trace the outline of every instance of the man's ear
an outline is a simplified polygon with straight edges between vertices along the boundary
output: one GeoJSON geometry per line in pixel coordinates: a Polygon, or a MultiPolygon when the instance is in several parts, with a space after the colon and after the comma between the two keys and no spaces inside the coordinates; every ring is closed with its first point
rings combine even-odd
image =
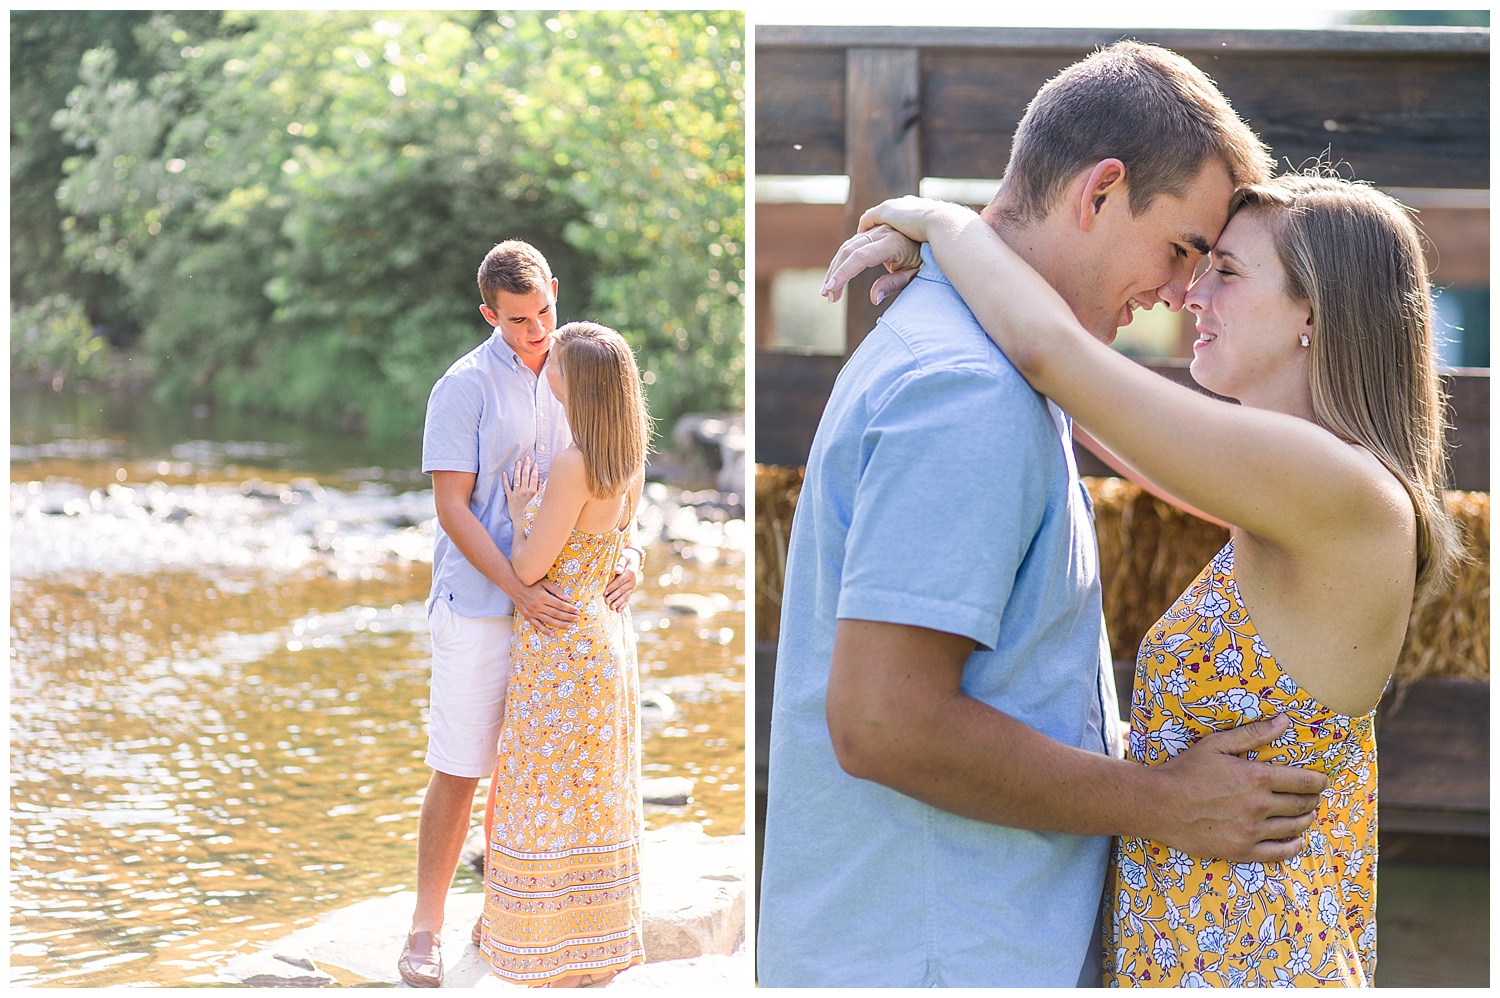
{"type": "Polygon", "coordinates": [[[1112,200],[1121,200],[1127,196],[1125,165],[1118,159],[1110,158],[1097,162],[1083,177],[1082,185],[1079,189],[1077,205],[1079,226],[1085,231],[1091,231],[1098,217],[1112,200]]]}
{"type": "Polygon", "coordinates": [[[486,304],[481,304],[480,308],[481,314],[487,324],[492,327],[496,327],[500,325],[500,321],[496,313],[486,304]]]}

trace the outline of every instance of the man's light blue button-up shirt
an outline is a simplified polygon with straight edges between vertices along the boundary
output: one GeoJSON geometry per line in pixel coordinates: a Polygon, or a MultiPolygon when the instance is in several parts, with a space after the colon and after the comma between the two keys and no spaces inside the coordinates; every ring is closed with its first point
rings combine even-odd
{"type": "MultiPolygon", "coordinates": [[[[531,455],[545,478],[555,454],[573,443],[562,406],[552,394],[546,377],[532,374],[496,328],[488,339],[453,364],[431,390],[424,424],[422,471],[461,471],[477,475],[469,506],[504,556],[509,556],[514,532],[501,479],[521,456],[531,455]]],[[[435,537],[432,590],[428,599],[446,599],[454,612],[465,617],[509,616],[513,611],[512,600],[465,559],[438,523],[435,537]]]]}
{"type": "Polygon", "coordinates": [[[1095,933],[1110,840],[1007,828],[956,816],[875,783],[846,775],[834,757],[825,716],[825,696],[837,619],[854,618],[929,628],[972,638],[978,646],[964,667],[963,691],[1066,745],[1107,753],[1116,743],[1113,679],[1103,634],[1096,545],[1088,504],[1072,459],[1067,422],[1059,409],[1033,391],[989,340],[924,248],[925,266],[847,363],[837,381],[815,437],[791,535],[776,666],[757,959],[762,986],[1073,986],[1100,943],[1095,933]]]}

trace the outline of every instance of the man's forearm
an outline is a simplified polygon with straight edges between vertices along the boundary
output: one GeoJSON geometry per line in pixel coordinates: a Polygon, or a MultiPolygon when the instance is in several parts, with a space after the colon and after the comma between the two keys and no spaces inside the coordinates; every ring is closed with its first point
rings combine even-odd
{"type": "Polygon", "coordinates": [[[898,724],[872,726],[866,737],[871,747],[859,774],[938,808],[981,821],[1032,830],[1092,835],[1127,834],[1153,835],[1153,816],[1162,812],[1160,777],[1143,766],[1059,743],[1023,723],[966,695],[957,694],[898,724]]]}
{"type": "Polygon", "coordinates": [[[840,765],[853,776],[873,780],[938,808],[986,822],[1035,830],[1081,834],[1128,834],[1158,839],[1190,854],[1256,862],[1288,858],[1297,852],[1296,840],[1309,823],[1327,779],[1310,770],[1245,761],[1244,753],[1269,743],[1285,731],[1286,718],[1262,721],[1207,735],[1188,750],[1158,766],[1148,767],[1060,743],[1006,714],[962,692],[962,674],[974,641],[943,632],[870,621],[840,620],[836,636],[826,701],[829,731],[840,765]]]}
{"type": "Polygon", "coordinates": [[[1245,761],[1243,752],[1268,744],[1282,731],[1287,719],[1274,718],[1208,735],[1191,749],[1158,766],[1146,766],[1062,744],[972,698],[959,693],[936,710],[905,725],[892,725],[868,733],[869,742],[883,746],[867,756],[867,770],[853,772],[944,810],[986,822],[1040,831],[1103,835],[1131,835],[1161,841],[1194,857],[1260,863],[1288,859],[1301,851],[1301,836],[1312,820],[1326,777],[1314,770],[1245,761]]]}

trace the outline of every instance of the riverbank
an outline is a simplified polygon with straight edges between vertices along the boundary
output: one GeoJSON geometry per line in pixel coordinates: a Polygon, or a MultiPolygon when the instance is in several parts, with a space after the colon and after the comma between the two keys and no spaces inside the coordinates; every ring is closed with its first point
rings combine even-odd
{"type": "MultiPolygon", "coordinates": [[[[746,943],[745,905],[748,843],[744,835],[711,837],[691,823],[646,832],[643,843],[644,937],[647,963],[620,974],[610,987],[750,987],[752,973],[746,943]]],[[[336,909],[310,925],[269,943],[253,953],[234,958],[219,970],[222,983],[256,987],[401,986],[395,967],[415,899],[415,892],[403,891],[336,909]]],[[[450,893],[441,941],[446,965],[444,988],[510,988],[490,974],[488,966],[468,935],[483,906],[483,892],[458,890],[450,893]]]]}

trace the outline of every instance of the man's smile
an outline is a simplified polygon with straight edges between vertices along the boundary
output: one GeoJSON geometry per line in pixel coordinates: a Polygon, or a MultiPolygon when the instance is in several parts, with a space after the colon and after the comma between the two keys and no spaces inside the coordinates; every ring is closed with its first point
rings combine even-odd
{"type": "Polygon", "coordinates": [[[1122,319],[1119,324],[1122,327],[1128,325],[1133,321],[1133,317],[1136,310],[1144,310],[1148,311],[1153,308],[1156,302],[1145,303],[1131,296],[1126,302],[1122,309],[1122,319]]]}

